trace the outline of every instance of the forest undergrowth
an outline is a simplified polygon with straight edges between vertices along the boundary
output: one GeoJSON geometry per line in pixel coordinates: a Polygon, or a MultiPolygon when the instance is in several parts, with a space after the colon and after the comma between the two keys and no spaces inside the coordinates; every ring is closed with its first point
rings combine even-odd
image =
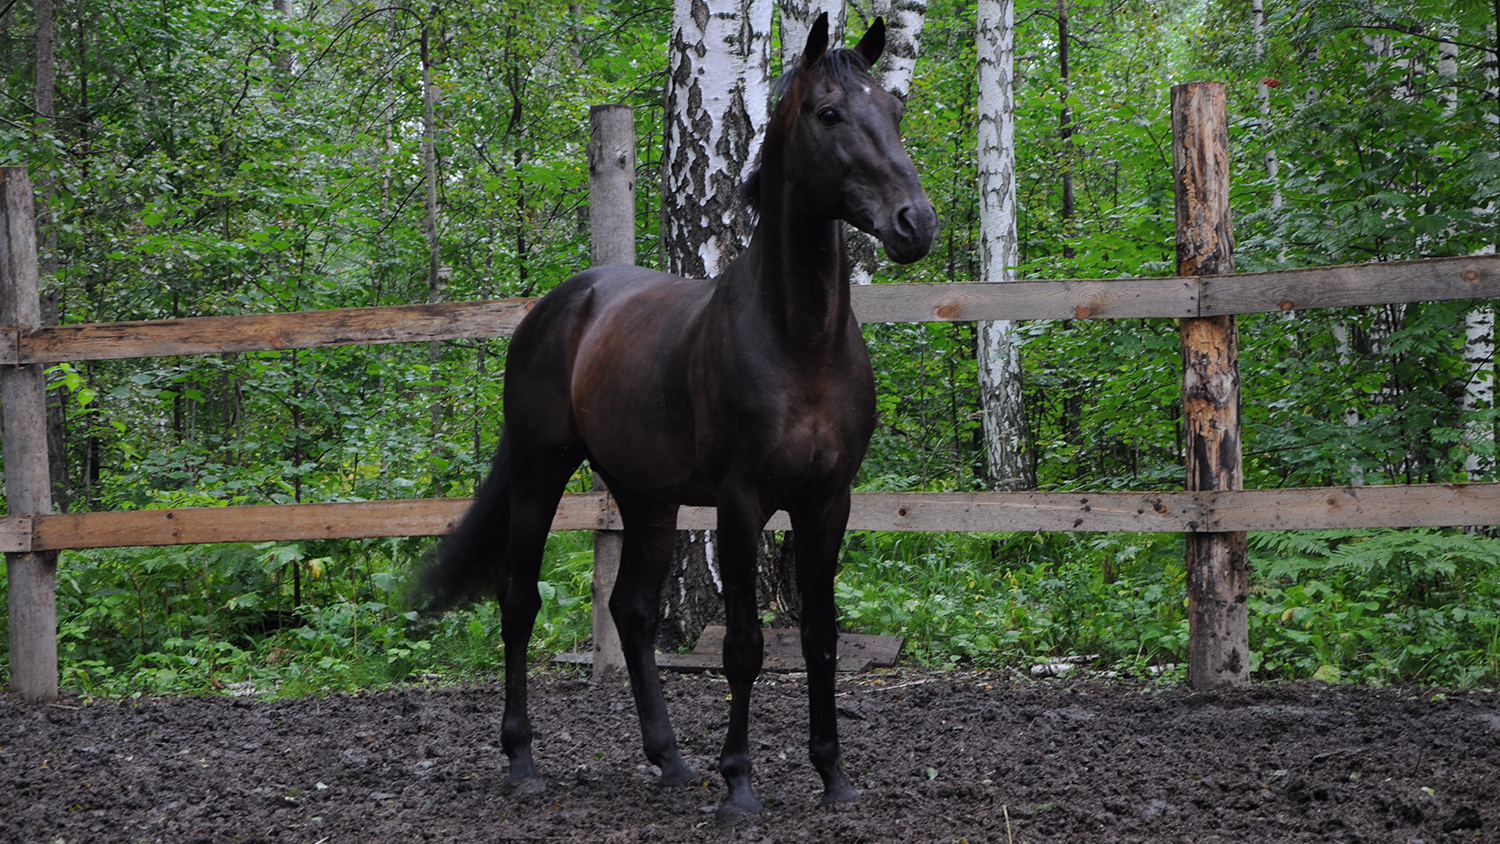
{"type": "MultiPolygon", "coordinates": [[[[62,688],[90,696],[234,693],[287,697],[420,683],[482,682],[500,670],[503,660],[498,604],[488,601],[437,616],[423,616],[406,604],[407,561],[420,558],[420,543],[409,539],[68,552],[58,573],[62,688]]],[[[1090,669],[1171,680],[1184,680],[1188,629],[1180,534],[920,534],[852,532],[847,538],[836,589],[843,630],[905,637],[904,660],[928,666],[1030,667],[1068,656],[1091,656],[1090,669]]],[[[1256,680],[1305,679],[1374,684],[1412,683],[1475,688],[1500,686],[1500,541],[1479,534],[1430,530],[1338,531],[1252,534],[1251,667],[1256,680]]],[[[543,602],[529,656],[535,661],[590,647],[592,538],[586,531],[552,535],[539,588],[543,602]]],[[[8,651],[0,650],[0,670],[8,667],[8,651]]]]}

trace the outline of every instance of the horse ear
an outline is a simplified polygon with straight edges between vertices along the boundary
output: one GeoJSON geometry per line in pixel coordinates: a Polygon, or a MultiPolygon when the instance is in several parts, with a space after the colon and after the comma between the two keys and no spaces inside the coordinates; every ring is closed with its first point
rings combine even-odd
{"type": "Polygon", "coordinates": [[[827,49],[829,24],[827,12],[822,12],[811,28],[806,46],[799,65],[805,69],[812,68],[820,61],[827,49]]]}
{"type": "Polygon", "coordinates": [[[883,51],[885,44],[885,25],[882,17],[876,17],[867,31],[854,49],[865,58],[869,65],[873,66],[883,51]]]}

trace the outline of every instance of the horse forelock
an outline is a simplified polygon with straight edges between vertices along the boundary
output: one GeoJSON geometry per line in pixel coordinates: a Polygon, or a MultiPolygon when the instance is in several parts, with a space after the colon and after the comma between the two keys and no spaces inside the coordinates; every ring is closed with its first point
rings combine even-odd
{"type": "Polygon", "coordinates": [[[837,49],[826,52],[812,68],[813,72],[805,80],[796,65],[774,82],[772,110],[761,152],[759,165],[750,171],[740,189],[741,198],[753,213],[761,213],[763,170],[768,160],[767,151],[779,156],[791,131],[808,85],[819,76],[825,77],[841,88],[866,83],[871,66],[862,54],[852,49],[837,49]]]}

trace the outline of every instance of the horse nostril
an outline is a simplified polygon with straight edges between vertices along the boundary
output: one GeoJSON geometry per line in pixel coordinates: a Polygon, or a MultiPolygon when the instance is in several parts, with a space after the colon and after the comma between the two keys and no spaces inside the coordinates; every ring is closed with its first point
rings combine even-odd
{"type": "Polygon", "coordinates": [[[903,238],[912,238],[916,233],[916,213],[913,205],[905,205],[898,209],[895,215],[894,225],[897,235],[903,238]]]}

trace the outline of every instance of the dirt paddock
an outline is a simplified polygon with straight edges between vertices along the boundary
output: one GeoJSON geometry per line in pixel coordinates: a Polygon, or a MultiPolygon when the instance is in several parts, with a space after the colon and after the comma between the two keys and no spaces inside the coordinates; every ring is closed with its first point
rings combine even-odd
{"type": "Polygon", "coordinates": [[[644,763],[628,690],[590,685],[582,674],[547,670],[533,678],[532,714],[548,790],[538,796],[507,796],[499,788],[507,766],[497,737],[503,699],[498,688],[420,689],[268,702],[226,697],[87,702],[72,697],[44,707],[0,697],[0,842],[283,842],[377,844],[388,842],[678,842],[728,840],[771,842],[1289,842],[1312,841],[1443,842],[1500,840],[1500,695],[1489,692],[1341,687],[1307,681],[1196,695],[1180,687],[1080,679],[1034,681],[1009,674],[902,669],[840,679],[839,715],[847,766],[863,797],[856,806],[819,807],[819,782],[806,757],[806,684],[794,675],[762,679],[752,705],[757,789],[767,812],[753,819],[721,820],[713,814],[724,792],[713,765],[727,720],[726,683],[713,676],[668,676],[664,682],[683,753],[703,777],[695,786],[661,789],[644,763]]]}

